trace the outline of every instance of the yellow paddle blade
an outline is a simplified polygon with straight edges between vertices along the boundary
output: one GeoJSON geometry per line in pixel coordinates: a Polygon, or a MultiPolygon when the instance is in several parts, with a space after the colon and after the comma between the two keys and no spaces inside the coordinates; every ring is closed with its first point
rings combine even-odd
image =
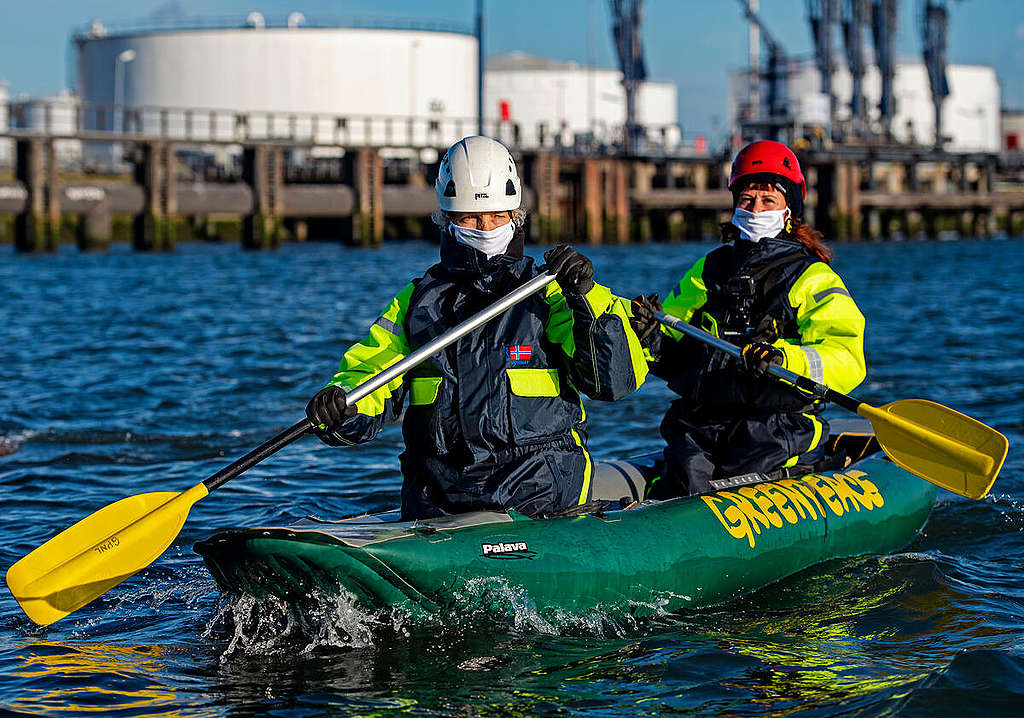
{"type": "Polygon", "coordinates": [[[862,403],[856,413],[870,420],[883,450],[898,466],[930,482],[967,498],[980,499],[988,493],[1000,470],[1008,451],[1008,439],[1001,433],[970,417],[937,403],[920,399],[910,399],[892,402],[877,408],[862,403]]]}
{"type": "Polygon", "coordinates": [[[164,552],[178,534],[193,504],[209,493],[201,482],[185,492],[154,492],[128,497],[107,506],[86,517],[40,546],[11,566],[6,576],[9,589],[30,619],[41,626],[53,623],[90,602],[150,564],[164,552]]]}

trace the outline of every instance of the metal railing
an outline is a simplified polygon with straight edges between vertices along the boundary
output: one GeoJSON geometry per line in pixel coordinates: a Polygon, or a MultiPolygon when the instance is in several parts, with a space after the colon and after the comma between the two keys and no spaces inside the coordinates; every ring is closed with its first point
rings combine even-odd
{"type": "Polygon", "coordinates": [[[157,21],[141,21],[114,23],[88,23],[73,29],[72,36],[75,40],[84,41],[113,37],[168,32],[221,30],[306,29],[356,29],[440,32],[469,35],[475,34],[471,26],[453,22],[424,20],[413,18],[374,18],[362,16],[344,17],[320,16],[302,16],[298,23],[292,24],[292,15],[259,13],[263,26],[254,27],[245,15],[213,17],[188,16],[157,21]]]}
{"type": "MultiPolygon", "coordinates": [[[[476,132],[476,117],[340,114],[146,106],[132,106],[82,102],[71,96],[0,103],[0,134],[38,134],[60,139],[123,141],[157,139],[200,144],[240,144],[265,141],[303,146],[347,147],[366,146],[418,149],[444,148],[463,137],[476,132]],[[8,128],[1,123],[6,116],[8,128]]],[[[599,133],[576,133],[541,122],[530,128],[514,122],[492,119],[485,121],[485,132],[514,149],[549,149],[572,153],[587,153],[602,148],[614,154],[619,146],[620,127],[605,125],[599,133]]],[[[678,125],[645,127],[645,144],[650,150],[672,154],[691,154],[679,140],[678,125]]]]}
{"type": "Polygon", "coordinates": [[[61,138],[126,140],[139,139],[160,139],[200,143],[236,144],[258,141],[270,141],[315,146],[371,146],[421,148],[445,146],[476,130],[476,118],[433,116],[339,115],[324,113],[234,110],[219,108],[132,106],[84,102],[62,98],[8,102],[7,115],[10,130],[61,138]]]}

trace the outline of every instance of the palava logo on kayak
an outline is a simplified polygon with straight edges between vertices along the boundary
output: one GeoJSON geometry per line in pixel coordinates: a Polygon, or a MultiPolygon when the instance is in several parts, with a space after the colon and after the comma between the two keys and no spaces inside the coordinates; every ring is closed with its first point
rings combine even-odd
{"type": "Polygon", "coordinates": [[[510,560],[508,559],[531,559],[537,554],[529,550],[526,542],[510,542],[506,543],[481,543],[482,556],[489,558],[510,560]]]}
{"type": "Polygon", "coordinates": [[[827,510],[837,516],[863,509],[869,511],[884,505],[884,500],[876,485],[863,478],[868,474],[858,470],[851,470],[845,473],[835,473],[830,476],[815,474],[804,477],[741,487],[734,491],[721,491],[701,497],[730,535],[738,539],[746,539],[751,548],[755,547],[755,535],[761,535],[762,529],[781,528],[784,523],[795,524],[799,521],[824,519],[827,510]]]}

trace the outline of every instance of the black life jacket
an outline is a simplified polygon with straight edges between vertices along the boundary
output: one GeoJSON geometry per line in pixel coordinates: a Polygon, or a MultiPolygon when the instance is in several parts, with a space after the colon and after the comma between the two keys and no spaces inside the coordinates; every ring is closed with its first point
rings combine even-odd
{"type": "MultiPolygon", "coordinates": [[[[796,279],[812,264],[820,260],[798,241],[781,238],[765,238],[756,243],[738,240],[715,249],[705,257],[703,280],[708,293],[706,303],[695,311],[690,323],[741,347],[753,341],[772,341],[777,337],[800,341],[796,310],[789,302],[788,294],[796,279]]],[[[771,377],[756,379],[735,359],[693,339],[685,338],[681,342],[664,341],[663,357],[655,371],[668,380],[669,387],[690,405],[690,412],[716,418],[764,413],[807,411],[816,409],[807,396],[771,377]]]]}

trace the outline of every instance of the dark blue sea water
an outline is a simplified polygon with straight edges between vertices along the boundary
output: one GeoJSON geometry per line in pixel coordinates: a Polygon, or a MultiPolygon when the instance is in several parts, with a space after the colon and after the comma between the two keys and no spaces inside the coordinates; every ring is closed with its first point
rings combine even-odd
{"type": "MultiPolygon", "coordinates": [[[[29,623],[5,588],[0,589],[0,710],[36,715],[199,716],[240,715],[649,715],[691,712],[702,715],[907,716],[1020,714],[1024,707],[1024,329],[1024,240],[838,246],[836,265],[868,318],[868,379],[857,393],[870,402],[921,396],[957,408],[1007,433],[1012,453],[991,496],[977,503],[942,492],[923,534],[901,554],[831,562],[724,606],[642,619],[611,615],[552,622],[520,604],[507,616],[451,616],[424,626],[397,616],[363,614],[343,599],[325,599],[319,611],[289,624],[275,607],[222,599],[191,544],[225,527],[286,522],[313,512],[326,517],[390,507],[398,501],[400,433],[390,428],[372,445],[342,451],[303,439],[198,503],[172,549],[148,568],[86,608],[45,629],[29,623]]],[[[308,397],[331,376],[342,348],[359,339],[393,293],[436,259],[435,246],[404,242],[369,251],[310,244],[258,255],[230,246],[186,245],[172,254],[138,255],[118,247],[105,254],[22,257],[0,248],[0,452],[0,488],[0,564],[4,569],[56,532],[115,499],[142,492],[186,489],[299,418],[308,397]]],[[[668,288],[709,244],[588,249],[600,280],[625,295],[668,288]]],[[[654,381],[625,402],[590,406],[592,449],[600,456],[630,455],[657,445],[657,423],[670,396],[654,381]]]]}

